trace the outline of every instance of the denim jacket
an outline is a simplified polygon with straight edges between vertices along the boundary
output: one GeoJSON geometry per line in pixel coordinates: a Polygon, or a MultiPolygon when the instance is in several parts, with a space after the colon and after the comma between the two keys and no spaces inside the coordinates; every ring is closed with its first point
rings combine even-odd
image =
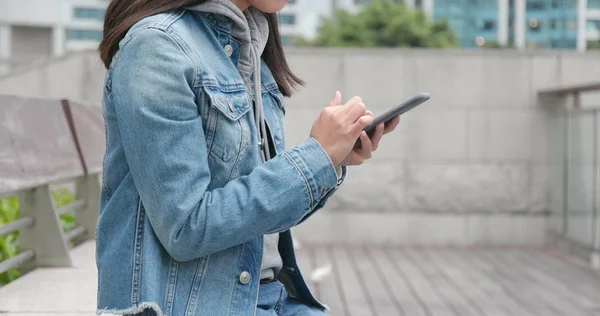
{"type": "Polygon", "coordinates": [[[254,315],[257,301],[264,234],[280,233],[279,248],[284,267],[279,277],[291,295],[319,308],[325,308],[309,291],[297,265],[289,229],[305,220],[323,205],[344,180],[337,177],[335,169],[326,153],[315,139],[308,138],[297,146],[286,149],[284,139],[284,101],[273,76],[263,61],[261,67],[261,87],[265,117],[277,155],[265,163],[261,163],[256,124],[253,117],[252,100],[236,67],[239,44],[231,37],[231,25],[223,16],[182,10],[148,17],[134,25],[123,39],[106,75],[103,100],[107,145],[104,160],[100,213],[97,229],[98,310],[119,314],[133,314],[150,307],[160,315],[254,315]]]}

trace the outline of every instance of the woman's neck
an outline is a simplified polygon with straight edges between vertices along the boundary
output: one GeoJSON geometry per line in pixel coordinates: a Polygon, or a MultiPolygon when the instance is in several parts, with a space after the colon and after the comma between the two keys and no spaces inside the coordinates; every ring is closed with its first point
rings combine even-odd
{"type": "Polygon", "coordinates": [[[250,1],[248,0],[230,0],[242,11],[244,11],[250,7],[250,1]]]}

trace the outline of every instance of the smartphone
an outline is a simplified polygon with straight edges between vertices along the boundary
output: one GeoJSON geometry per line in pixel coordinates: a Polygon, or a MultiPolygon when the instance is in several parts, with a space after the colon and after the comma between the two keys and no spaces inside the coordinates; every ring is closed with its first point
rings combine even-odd
{"type": "Polygon", "coordinates": [[[375,130],[377,125],[381,123],[385,123],[386,124],[395,117],[405,113],[430,99],[430,95],[427,93],[422,93],[413,97],[399,105],[393,108],[381,115],[375,118],[372,124],[362,129],[371,137],[375,130]]]}
{"type": "MultiPolygon", "coordinates": [[[[381,115],[375,118],[372,124],[368,126],[363,129],[367,134],[371,138],[376,129],[376,126],[381,123],[387,124],[390,121],[397,116],[405,113],[430,99],[430,93],[421,93],[411,98],[381,115]]],[[[355,149],[360,149],[360,138],[355,145],[355,149]]]]}

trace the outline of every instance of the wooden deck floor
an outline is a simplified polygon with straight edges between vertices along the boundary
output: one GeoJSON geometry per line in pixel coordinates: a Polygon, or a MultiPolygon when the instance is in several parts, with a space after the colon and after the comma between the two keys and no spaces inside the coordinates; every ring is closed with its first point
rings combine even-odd
{"type": "MultiPolygon", "coordinates": [[[[558,253],[505,249],[501,250],[411,249],[371,248],[303,245],[297,252],[299,261],[306,277],[318,297],[331,307],[331,316],[387,316],[397,315],[420,316],[524,315],[563,316],[600,315],[600,275],[574,263],[558,253]]],[[[92,241],[77,248],[72,252],[74,268],[61,269],[37,269],[11,284],[0,289],[0,316],[14,316],[95,315],[96,291],[96,272],[94,260],[94,245],[92,241]]]]}
{"type": "Polygon", "coordinates": [[[298,250],[299,261],[306,271],[316,270],[310,283],[319,299],[331,306],[331,314],[348,316],[423,315],[443,316],[498,315],[600,315],[600,277],[596,272],[583,268],[559,254],[552,254],[539,251],[511,250],[443,250],[335,247],[322,247],[303,247],[298,250]]]}

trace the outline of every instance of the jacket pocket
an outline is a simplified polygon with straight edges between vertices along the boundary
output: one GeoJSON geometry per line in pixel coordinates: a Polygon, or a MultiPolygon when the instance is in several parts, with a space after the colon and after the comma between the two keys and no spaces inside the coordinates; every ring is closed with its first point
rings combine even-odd
{"type": "Polygon", "coordinates": [[[237,156],[246,149],[250,141],[250,128],[248,118],[246,114],[250,111],[251,103],[249,98],[245,90],[228,91],[224,91],[216,87],[206,86],[202,88],[205,95],[205,104],[208,108],[210,113],[206,130],[206,134],[207,144],[210,155],[227,163],[237,156]]]}

